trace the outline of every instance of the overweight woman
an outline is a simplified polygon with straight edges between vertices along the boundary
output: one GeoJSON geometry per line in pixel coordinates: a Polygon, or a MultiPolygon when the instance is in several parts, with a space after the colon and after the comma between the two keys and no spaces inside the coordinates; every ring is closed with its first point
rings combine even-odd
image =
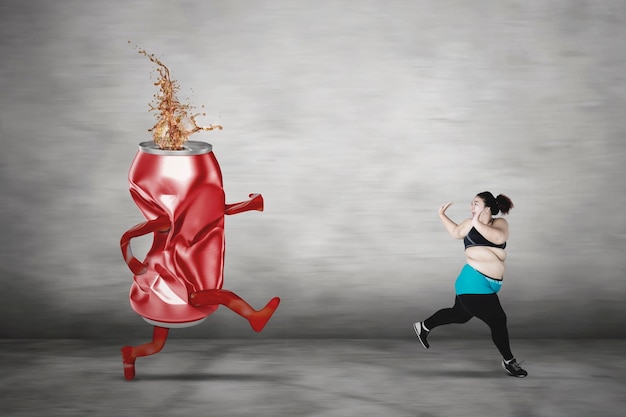
{"type": "Polygon", "coordinates": [[[449,234],[456,239],[463,239],[465,248],[466,262],[455,282],[456,297],[453,307],[441,309],[425,320],[413,324],[417,337],[425,348],[429,349],[428,337],[431,331],[439,326],[455,323],[464,323],[476,316],[490,327],[493,342],[503,357],[502,366],[510,376],[524,377],[528,374],[516,361],[510,347],[506,315],[502,308],[497,294],[501,287],[505,271],[506,243],[509,236],[508,222],[503,217],[493,217],[499,213],[507,214],[514,205],[507,196],[501,194],[496,197],[490,192],[486,191],[476,195],[471,202],[471,217],[458,224],[451,220],[445,213],[452,203],[444,204],[439,210],[439,216],[449,234]]]}

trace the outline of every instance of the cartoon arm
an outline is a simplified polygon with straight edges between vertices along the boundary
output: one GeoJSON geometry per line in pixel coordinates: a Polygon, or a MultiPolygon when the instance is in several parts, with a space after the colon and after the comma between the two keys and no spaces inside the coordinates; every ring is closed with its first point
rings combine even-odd
{"type": "Polygon", "coordinates": [[[141,261],[134,257],[130,245],[130,239],[158,231],[162,232],[170,229],[170,222],[168,216],[161,216],[154,219],[141,223],[133,227],[123,234],[120,243],[120,245],[124,259],[132,272],[136,275],[140,275],[146,272],[146,268],[141,261]]]}
{"type": "Polygon", "coordinates": [[[249,194],[250,199],[246,201],[233,204],[226,204],[225,209],[225,215],[231,215],[241,213],[247,211],[257,210],[258,211],[263,211],[264,206],[264,202],[263,198],[261,194],[249,194]]]}

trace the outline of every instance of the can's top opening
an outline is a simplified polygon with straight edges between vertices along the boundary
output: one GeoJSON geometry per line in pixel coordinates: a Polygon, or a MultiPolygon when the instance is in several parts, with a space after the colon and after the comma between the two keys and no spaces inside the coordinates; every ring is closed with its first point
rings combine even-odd
{"type": "Polygon", "coordinates": [[[184,148],[181,150],[172,150],[160,149],[158,145],[153,141],[147,141],[139,143],[139,149],[144,152],[157,155],[178,156],[199,155],[209,153],[212,151],[212,145],[206,142],[194,141],[188,141],[184,143],[184,148]]]}

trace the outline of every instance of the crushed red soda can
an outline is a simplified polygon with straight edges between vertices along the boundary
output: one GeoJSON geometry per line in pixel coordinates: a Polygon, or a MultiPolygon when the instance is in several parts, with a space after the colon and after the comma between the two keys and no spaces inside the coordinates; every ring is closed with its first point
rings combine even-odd
{"type": "Polygon", "coordinates": [[[193,305],[189,299],[190,295],[222,288],[224,276],[224,216],[251,210],[263,211],[263,197],[259,194],[250,194],[250,200],[235,204],[226,204],[221,169],[209,143],[194,141],[186,141],[184,150],[163,150],[152,141],[140,143],[138,151],[132,163],[129,174],[130,191],[132,198],[146,220],[127,231],[121,239],[121,248],[126,262],[135,276],[129,293],[132,309],[152,325],[166,327],[188,327],[199,323],[218,308],[219,304],[193,305]],[[154,233],[154,241],[144,260],[140,261],[132,255],[130,239],[150,233],[154,233]]]}

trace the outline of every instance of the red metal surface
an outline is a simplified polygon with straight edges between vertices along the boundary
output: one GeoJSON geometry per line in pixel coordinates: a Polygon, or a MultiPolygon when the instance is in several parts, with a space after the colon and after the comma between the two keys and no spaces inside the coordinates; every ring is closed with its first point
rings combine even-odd
{"type": "Polygon", "coordinates": [[[263,210],[263,200],[260,194],[250,195],[250,201],[226,205],[220,167],[212,151],[199,154],[145,152],[140,148],[131,166],[129,177],[131,197],[147,220],[127,231],[122,237],[121,246],[125,261],[135,276],[130,293],[131,307],[142,317],[162,324],[182,325],[203,319],[218,308],[218,304],[192,305],[189,301],[189,296],[194,293],[222,288],[224,267],[224,215],[251,210],[263,210]],[[144,260],[140,261],[132,255],[130,239],[150,233],[154,235],[153,243],[144,260]]]}

